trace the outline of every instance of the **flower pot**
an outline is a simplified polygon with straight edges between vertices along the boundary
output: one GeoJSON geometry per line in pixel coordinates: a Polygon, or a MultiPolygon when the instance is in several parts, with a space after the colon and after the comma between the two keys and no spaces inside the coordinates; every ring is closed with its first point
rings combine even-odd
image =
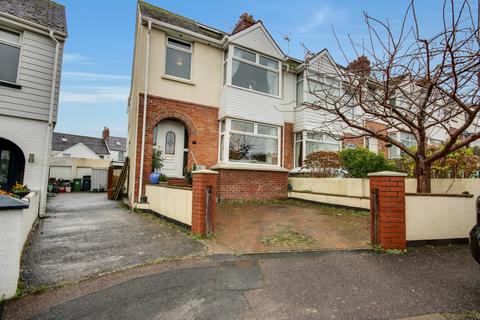
{"type": "Polygon", "coordinates": [[[161,173],[151,173],[150,176],[150,183],[153,184],[158,184],[160,179],[161,173]]]}
{"type": "Polygon", "coordinates": [[[14,195],[21,199],[22,198],[24,198],[26,196],[31,192],[29,191],[16,191],[18,192],[13,192],[14,195]]]}
{"type": "Polygon", "coordinates": [[[65,187],[66,192],[69,193],[70,193],[72,188],[70,187],[65,187]]]}

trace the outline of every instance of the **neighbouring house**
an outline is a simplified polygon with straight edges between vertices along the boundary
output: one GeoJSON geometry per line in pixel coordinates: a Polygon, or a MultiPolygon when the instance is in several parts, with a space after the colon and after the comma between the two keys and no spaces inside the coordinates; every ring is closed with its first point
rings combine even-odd
{"type": "Polygon", "coordinates": [[[92,176],[92,179],[99,179],[102,183],[96,183],[92,180],[92,188],[99,189],[106,189],[106,184],[107,171],[110,166],[120,169],[125,161],[124,155],[126,151],[126,138],[110,136],[109,129],[104,127],[101,138],[62,133],[53,132],[49,177],[59,179],[70,180],[87,176],[92,176]],[[98,184],[98,188],[94,187],[98,184]]]}
{"type": "Polygon", "coordinates": [[[0,5],[0,189],[9,190],[16,182],[27,185],[32,192],[21,201],[11,201],[4,195],[0,202],[0,271],[0,300],[14,296],[17,285],[21,252],[32,225],[38,215],[43,215],[45,210],[49,159],[52,132],[57,121],[58,101],[64,44],[67,37],[67,30],[65,8],[61,5],[49,0],[1,0],[0,5]]]}
{"type": "MultiPolygon", "coordinates": [[[[138,1],[129,109],[128,155],[131,161],[128,196],[132,205],[143,202],[152,166],[152,154],[154,150],[161,150],[165,161],[162,171],[172,183],[187,176],[193,167],[212,169],[218,171],[217,194],[219,200],[283,198],[287,196],[287,179],[289,172],[298,172],[307,156],[314,151],[338,151],[343,148],[364,147],[374,152],[379,152],[390,158],[397,158],[402,155],[398,149],[374,138],[355,138],[351,130],[320,127],[331,115],[304,106],[317,100],[311,91],[325,83],[342,93],[341,74],[357,72],[370,63],[366,57],[359,57],[344,68],[336,63],[326,49],[303,60],[293,58],[284,54],[262,22],[245,13],[240,18],[232,32],[225,32],[144,2],[138,1]]],[[[388,129],[388,134],[395,135],[406,145],[414,146],[416,140],[412,136],[388,129]]],[[[364,124],[373,130],[384,131],[387,127],[381,122],[373,119],[364,124]]],[[[445,141],[446,135],[437,130],[429,137],[432,144],[445,141]]],[[[352,106],[351,117],[361,111],[352,106]]]]}

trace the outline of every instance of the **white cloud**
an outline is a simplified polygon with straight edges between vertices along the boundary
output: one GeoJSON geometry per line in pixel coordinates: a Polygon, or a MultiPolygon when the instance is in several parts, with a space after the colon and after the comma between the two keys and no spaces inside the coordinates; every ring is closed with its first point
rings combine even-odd
{"type": "Polygon", "coordinates": [[[75,72],[65,71],[61,73],[64,78],[66,78],[76,80],[82,80],[86,81],[95,80],[130,80],[130,76],[121,75],[103,74],[94,73],[80,72],[75,72]]]}
{"type": "Polygon", "coordinates": [[[94,104],[98,103],[119,102],[127,103],[128,96],[129,92],[129,87],[121,86],[97,87],[75,87],[73,86],[61,91],[60,98],[60,103],[73,103],[94,104]]]}
{"type": "Polygon", "coordinates": [[[63,63],[66,64],[74,64],[87,65],[91,65],[94,63],[88,59],[88,58],[81,54],[75,53],[64,53],[63,58],[63,63]]]}
{"type": "Polygon", "coordinates": [[[305,24],[298,26],[298,31],[302,33],[304,33],[308,32],[317,27],[327,22],[332,19],[332,12],[328,6],[324,6],[321,8],[317,9],[313,12],[313,16],[309,17],[305,24]]]}

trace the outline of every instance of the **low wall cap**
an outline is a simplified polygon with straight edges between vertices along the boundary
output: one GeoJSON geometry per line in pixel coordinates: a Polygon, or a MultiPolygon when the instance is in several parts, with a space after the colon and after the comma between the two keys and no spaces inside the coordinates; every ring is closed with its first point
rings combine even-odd
{"type": "Polygon", "coordinates": [[[218,172],[213,170],[205,169],[201,170],[197,170],[192,172],[192,174],[218,174],[218,172]]]}
{"type": "Polygon", "coordinates": [[[406,173],[390,171],[382,171],[380,172],[370,173],[369,172],[368,177],[383,176],[400,177],[406,177],[407,175],[406,173]]]}

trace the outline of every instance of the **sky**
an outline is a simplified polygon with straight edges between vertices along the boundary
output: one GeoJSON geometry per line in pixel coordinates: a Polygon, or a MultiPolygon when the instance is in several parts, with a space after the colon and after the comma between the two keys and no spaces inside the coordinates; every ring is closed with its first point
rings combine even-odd
{"type": "MultiPolygon", "coordinates": [[[[137,0],[55,0],[65,6],[67,14],[68,34],[64,52],[58,121],[54,131],[100,137],[104,126],[109,127],[112,136],[126,136],[128,127],[127,114],[127,100],[129,94],[137,0]]],[[[262,20],[272,36],[286,54],[298,58],[304,58],[304,46],[314,53],[327,48],[337,63],[347,65],[331,29],[334,29],[349,59],[355,58],[355,53],[348,44],[348,36],[360,43],[369,36],[364,22],[363,12],[383,20],[387,19],[394,28],[399,26],[409,1],[405,0],[368,0],[364,1],[352,0],[335,1],[309,0],[250,0],[236,1],[204,0],[200,1],[184,0],[151,0],[147,2],[213,27],[230,32],[243,12],[249,12],[256,20],[262,20]]],[[[441,20],[442,0],[423,0],[416,3],[418,16],[424,32],[429,34],[440,28],[441,20]]]]}

